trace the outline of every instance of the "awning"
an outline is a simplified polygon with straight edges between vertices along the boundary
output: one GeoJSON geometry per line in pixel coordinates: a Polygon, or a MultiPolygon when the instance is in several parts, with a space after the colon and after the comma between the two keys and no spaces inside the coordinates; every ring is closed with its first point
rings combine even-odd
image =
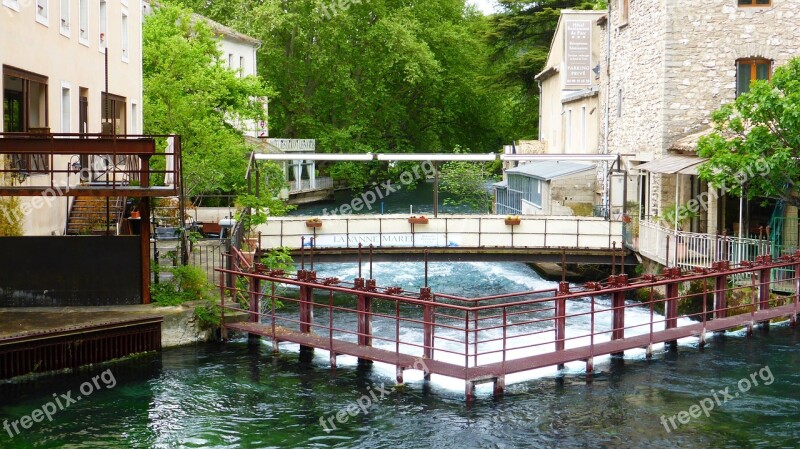
{"type": "Polygon", "coordinates": [[[651,173],[670,174],[674,174],[697,175],[697,168],[702,164],[708,160],[694,156],[674,155],[670,155],[663,158],[632,167],[641,171],[647,171],[651,173]]]}

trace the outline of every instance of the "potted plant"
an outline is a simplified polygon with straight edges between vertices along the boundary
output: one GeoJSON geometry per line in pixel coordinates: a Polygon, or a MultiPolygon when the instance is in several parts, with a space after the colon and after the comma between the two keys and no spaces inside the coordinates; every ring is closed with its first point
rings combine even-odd
{"type": "Polygon", "coordinates": [[[322,222],[319,218],[315,217],[310,219],[306,220],[306,226],[309,228],[319,228],[322,226],[322,222]]]}
{"type": "Polygon", "coordinates": [[[407,221],[411,224],[428,224],[428,218],[423,215],[422,215],[418,217],[416,216],[411,216],[407,221]]]}
{"type": "Polygon", "coordinates": [[[510,215],[505,218],[505,224],[508,225],[512,226],[519,225],[521,222],[521,217],[518,215],[514,216],[510,215]]]}

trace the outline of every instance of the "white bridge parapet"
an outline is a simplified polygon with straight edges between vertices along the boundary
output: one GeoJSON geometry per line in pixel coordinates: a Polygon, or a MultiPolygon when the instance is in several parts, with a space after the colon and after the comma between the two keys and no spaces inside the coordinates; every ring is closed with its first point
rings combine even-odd
{"type": "Polygon", "coordinates": [[[284,246],[295,250],[301,246],[301,238],[305,236],[305,245],[309,246],[311,237],[315,237],[315,248],[357,248],[359,243],[366,247],[371,244],[377,247],[452,247],[475,248],[563,248],[608,250],[615,241],[620,248],[622,240],[622,223],[593,217],[566,217],[522,216],[519,225],[506,224],[506,217],[495,215],[441,215],[437,218],[427,217],[428,224],[411,224],[408,215],[356,215],[319,217],[320,227],[312,227],[311,217],[282,217],[270,218],[266,224],[259,226],[257,230],[261,235],[261,248],[268,249],[284,246]]]}

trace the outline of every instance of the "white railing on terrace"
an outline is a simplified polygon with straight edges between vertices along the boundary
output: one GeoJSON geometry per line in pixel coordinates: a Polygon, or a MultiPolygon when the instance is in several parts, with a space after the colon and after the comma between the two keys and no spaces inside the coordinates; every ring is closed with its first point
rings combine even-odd
{"type": "Polygon", "coordinates": [[[289,192],[292,193],[314,190],[330,189],[335,187],[335,183],[333,178],[327,177],[319,177],[315,179],[315,185],[312,187],[310,180],[306,179],[302,180],[299,188],[296,181],[289,181],[289,192]]]}
{"type": "Polygon", "coordinates": [[[795,249],[772,244],[768,239],[751,239],[671,230],[648,221],[640,221],[639,226],[638,248],[634,238],[632,246],[642,255],[663,265],[692,269],[696,267],[710,268],[713,262],[727,260],[734,266],[745,260],[750,261],[755,260],[756,256],[769,254],[775,257],[795,249]]]}

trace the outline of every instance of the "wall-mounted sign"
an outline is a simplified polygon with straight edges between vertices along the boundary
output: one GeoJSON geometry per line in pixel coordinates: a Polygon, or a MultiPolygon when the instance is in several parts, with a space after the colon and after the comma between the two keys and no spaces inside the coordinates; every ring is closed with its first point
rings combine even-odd
{"type": "Polygon", "coordinates": [[[269,143],[284,152],[315,152],[315,139],[292,139],[270,138],[269,143]]]}
{"type": "Polygon", "coordinates": [[[591,40],[592,28],[591,21],[581,20],[582,21],[573,20],[571,21],[566,21],[564,30],[565,42],[564,46],[566,71],[564,89],[579,89],[591,87],[591,40]]]}
{"type": "MultiPolygon", "coordinates": [[[[357,247],[359,243],[366,247],[371,244],[377,247],[458,247],[461,240],[460,236],[451,234],[447,236],[443,233],[419,233],[415,234],[407,233],[388,233],[380,234],[371,233],[367,234],[325,234],[316,236],[315,247],[326,248],[336,248],[357,247]]],[[[305,246],[310,246],[310,236],[306,236],[305,246]]]]}

